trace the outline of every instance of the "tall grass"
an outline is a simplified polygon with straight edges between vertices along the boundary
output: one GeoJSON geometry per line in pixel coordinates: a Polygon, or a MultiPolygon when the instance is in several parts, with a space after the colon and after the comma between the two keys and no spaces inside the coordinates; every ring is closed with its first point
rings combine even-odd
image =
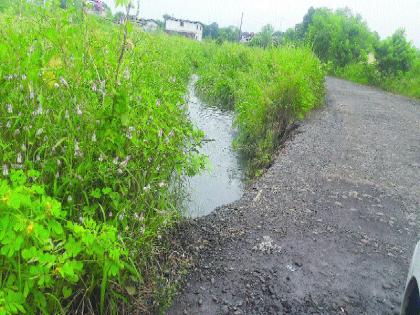
{"type": "Polygon", "coordinates": [[[345,79],[362,84],[365,84],[379,87],[387,91],[403,95],[414,98],[420,99],[420,57],[417,57],[410,71],[403,73],[401,72],[394,75],[384,75],[379,72],[375,64],[360,63],[350,64],[342,68],[338,68],[330,73],[339,77],[345,79]]]}
{"type": "Polygon", "coordinates": [[[256,175],[261,174],[262,170],[271,163],[273,154],[282,139],[287,128],[295,121],[303,118],[308,111],[322,103],[324,94],[324,74],[320,62],[310,51],[305,49],[288,47],[266,50],[228,44],[221,46],[209,46],[206,51],[207,63],[200,70],[201,77],[198,83],[197,87],[202,96],[211,102],[215,103],[224,108],[233,109],[236,114],[235,123],[239,131],[235,143],[236,148],[246,157],[249,162],[250,175],[256,175]]]}

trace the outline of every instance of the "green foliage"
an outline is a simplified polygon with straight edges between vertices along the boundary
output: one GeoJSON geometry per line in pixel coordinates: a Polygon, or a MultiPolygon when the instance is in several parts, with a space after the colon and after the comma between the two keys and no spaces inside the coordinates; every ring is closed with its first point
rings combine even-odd
{"type": "MultiPolygon", "coordinates": [[[[161,235],[180,218],[183,177],[193,175],[205,167],[205,158],[196,152],[204,135],[189,122],[185,101],[188,83],[193,72],[202,75],[197,87],[207,98],[235,111],[238,134],[235,145],[249,160],[254,173],[268,164],[287,126],[321,102],[323,94],[323,72],[318,61],[308,49],[260,49],[231,44],[198,43],[184,38],[140,32],[129,23],[120,26],[95,16],[85,15],[81,1],[66,2],[66,11],[61,8],[61,0],[51,0],[44,6],[23,2],[0,16],[0,127],[2,131],[0,135],[0,225],[0,314],[29,313],[64,313],[68,312],[115,313],[121,303],[128,307],[131,297],[135,296],[137,308],[152,302],[154,308],[159,308],[156,299],[169,289],[158,283],[160,268],[158,263],[161,235]]],[[[236,28],[219,29],[221,41],[236,41],[239,34],[236,28]]]]}
{"type": "Polygon", "coordinates": [[[264,48],[268,48],[273,47],[274,43],[275,45],[274,38],[274,33],[275,31],[273,26],[269,24],[267,25],[266,25],[262,28],[260,33],[256,34],[251,41],[251,46],[258,46],[264,48]]]}
{"type": "Polygon", "coordinates": [[[258,175],[261,169],[269,165],[273,154],[282,138],[287,127],[297,119],[303,118],[306,113],[314,107],[322,103],[324,92],[324,73],[318,60],[308,49],[296,49],[288,47],[280,49],[269,49],[265,50],[230,44],[224,44],[220,48],[208,46],[207,63],[200,72],[200,79],[197,85],[198,91],[209,101],[227,109],[234,109],[236,113],[235,123],[238,129],[238,133],[235,143],[236,148],[249,160],[249,170],[251,175],[258,175]]]}
{"type": "MultiPolygon", "coordinates": [[[[70,296],[79,289],[90,291],[89,284],[101,280],[105,273],[110,280],[116,277],[124,267],[123,260],[126,254],[122,244],[118,239],[116,228],[109,224],[96,222],[92,219],[86,219],[79,223],[75,223],[70,220],[69,212],[62,209],[60,202],[46,195],[44,187],[40,185],[27,183],[27,177],[22,170],[11,172],[10,180],[0,180],[0,263],[2,267],[0,271],[0,314],[40,313],[46,314],[63,312],[61,303],[57,305],[57,301],[66,301],[71,304],[70,296]],[[82,277],[86,287],[80,286],[82,277]]],[[[41,175],[36,171],[29,171],[28,175],[33,182],[41,175]]]]}
{"type": "Polygon", "coordinates": [[[366,23],[362,19],[360,15],[355,15],[348,9],[341,9],[334,11],[324,8],[310,8],[301,23],[281,34],[279,44],[308,45],[323,62],[327,71],[331,74],[363,84],[375,85],[391,91],[418,98],[420,93],[418,61],[420,55],[412,45],[406,38],[403,30],[398,30],[390,37],[384,40],[380,40],[378,34],[369,30],[366,23]]]}
{"type": "Polygon", "coordinates": [[[405,37],[405,33],[403,29],[398,29],[394,34],[383,41],[379,42],[375,50],[375,56],[377,63],[378,67],[382,73],[387,75],[391,74],[394,75],[400,72],[406,72],[410,70],[414,61],[416,57],[416,52],[411,43],[407,41],[405,37]]]}
{"type": "Polygon", "coordinates": [[[351,63],[359,61],[366,61],[367,55],[372,50],[375,42],[375,38],[368,28],[366,24],[360,16],[353,16],[349,10],[338,10],[334,12],[327,9],[317,9],[311,16],[311,21],[307,29],[306,40],[313,48],[314,53],[324,62],[331,61],[338,67],[343,67],[351,63]]]}
{"type": "MultiPolygon", "coordinates": [[[[66,220],[75,224],[82,221],[101,230],[105,226],[113,227],[118,231],[129,257],[135,257],[129,263],[130,267],[118,275],[121,283],[133,281],[139,286],[144,284],[139,279],[144,269],[153,267],[144,265],[156,252],[159,235],[179,218],[179,182],[184,174],[193,175],[203,166],[203,158],[195,154],[203,134],[191,125],[183,105],[189,79],[194,69],[198,44],[183,38],[147,35],[131,27],[124,49],[125,53],[121,61],[122,29],[95,16],[85,15],[80,8],[39,7],[27,4],[21,9],[21,15],[0,15],[1,40],[0,45],[0,141],[0,176],[8,177],[12,170],[35,170],[39,172],[37,181],[45,190],[45,194],[60,203],[66,220]]],[[[91,272],[93,277],[87,277],[79,271],[76,287],[89,286],[88,295],[73,292],[72,296],[93,301],[80,304],[89,307],[96,299],[111,304],[120,303],[125,290],[103,284],[112,278],[91,272]],[[102,287],[102,300],[93,294],[102,287]]],[[[53,278],[44,291],[55,296],[54,286],[59,285],[53,278]]],[[[28,264],[21,266],[21,272],[30,272],[28,264]]],[[[77,233],[66,223],[69,233],[77,233]]],[[[58,305],[48,302],[48,307],[58,305]]],[[[66,302],[58,295],[59,302],[66,302]]]]}

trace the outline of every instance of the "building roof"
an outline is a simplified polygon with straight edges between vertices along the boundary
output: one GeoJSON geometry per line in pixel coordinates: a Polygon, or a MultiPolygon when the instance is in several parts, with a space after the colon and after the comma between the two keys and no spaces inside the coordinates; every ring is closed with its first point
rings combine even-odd
{"type": "Polygon", "coordinates": [[[140,23],[140,24],[149,22],[153,22],[157,24],[159,23],[156,20],[152,19],[137,18],[136,16],[132,15],[130,15],[129,18],[131,21],[140,23]]]}
{"type": "Polygon", "coordinates": [[[175,17],[170,17],[165,20],[169,20],[181,22],[185,22],[195,24],[199,24],[203,26],[205,25],[202,22],[189,20],[174,18],[175,17]]]}

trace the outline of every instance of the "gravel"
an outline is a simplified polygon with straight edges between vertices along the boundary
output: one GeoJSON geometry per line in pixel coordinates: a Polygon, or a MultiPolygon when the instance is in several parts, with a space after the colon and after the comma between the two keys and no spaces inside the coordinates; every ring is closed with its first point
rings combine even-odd
{"type": "Polygon", "coordinates": [[[194,262],[183,287],[167,314],[398,314],[412,251],[419,237],[420,171],[420,103],[375,89],[328,77],[326,106],[312,113],[284,146],[270,169],[248,189],[242,199],[230,205],[218,209],[208,216],[184,223],[179,240],[194,262]]]}

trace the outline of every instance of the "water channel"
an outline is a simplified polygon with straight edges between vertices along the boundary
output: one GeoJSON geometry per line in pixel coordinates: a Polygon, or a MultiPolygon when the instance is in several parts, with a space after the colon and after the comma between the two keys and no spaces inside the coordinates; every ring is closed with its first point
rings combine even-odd
{"type": "Polygon", "coordinates": [[[205,104],[198,98],[195,92],[195,84],[197,81],[197,76],[193,76],[189,86],[188,101],[189,116],[192,122],[200,129],[204,131],[206,140],[200,152],[208,157],[210,164],[209,169],[194,177],[188,179],[187,188],[189,196],[187,204],[187,216],[194,217],[200,217],[208,214],[218,207],[232,202],[237,200],[242,196],[244,188],[243,181],[244,177],[239,158],[232,148],[232,142],[234,137],[233,120],[233,113],[205,104]]]}

